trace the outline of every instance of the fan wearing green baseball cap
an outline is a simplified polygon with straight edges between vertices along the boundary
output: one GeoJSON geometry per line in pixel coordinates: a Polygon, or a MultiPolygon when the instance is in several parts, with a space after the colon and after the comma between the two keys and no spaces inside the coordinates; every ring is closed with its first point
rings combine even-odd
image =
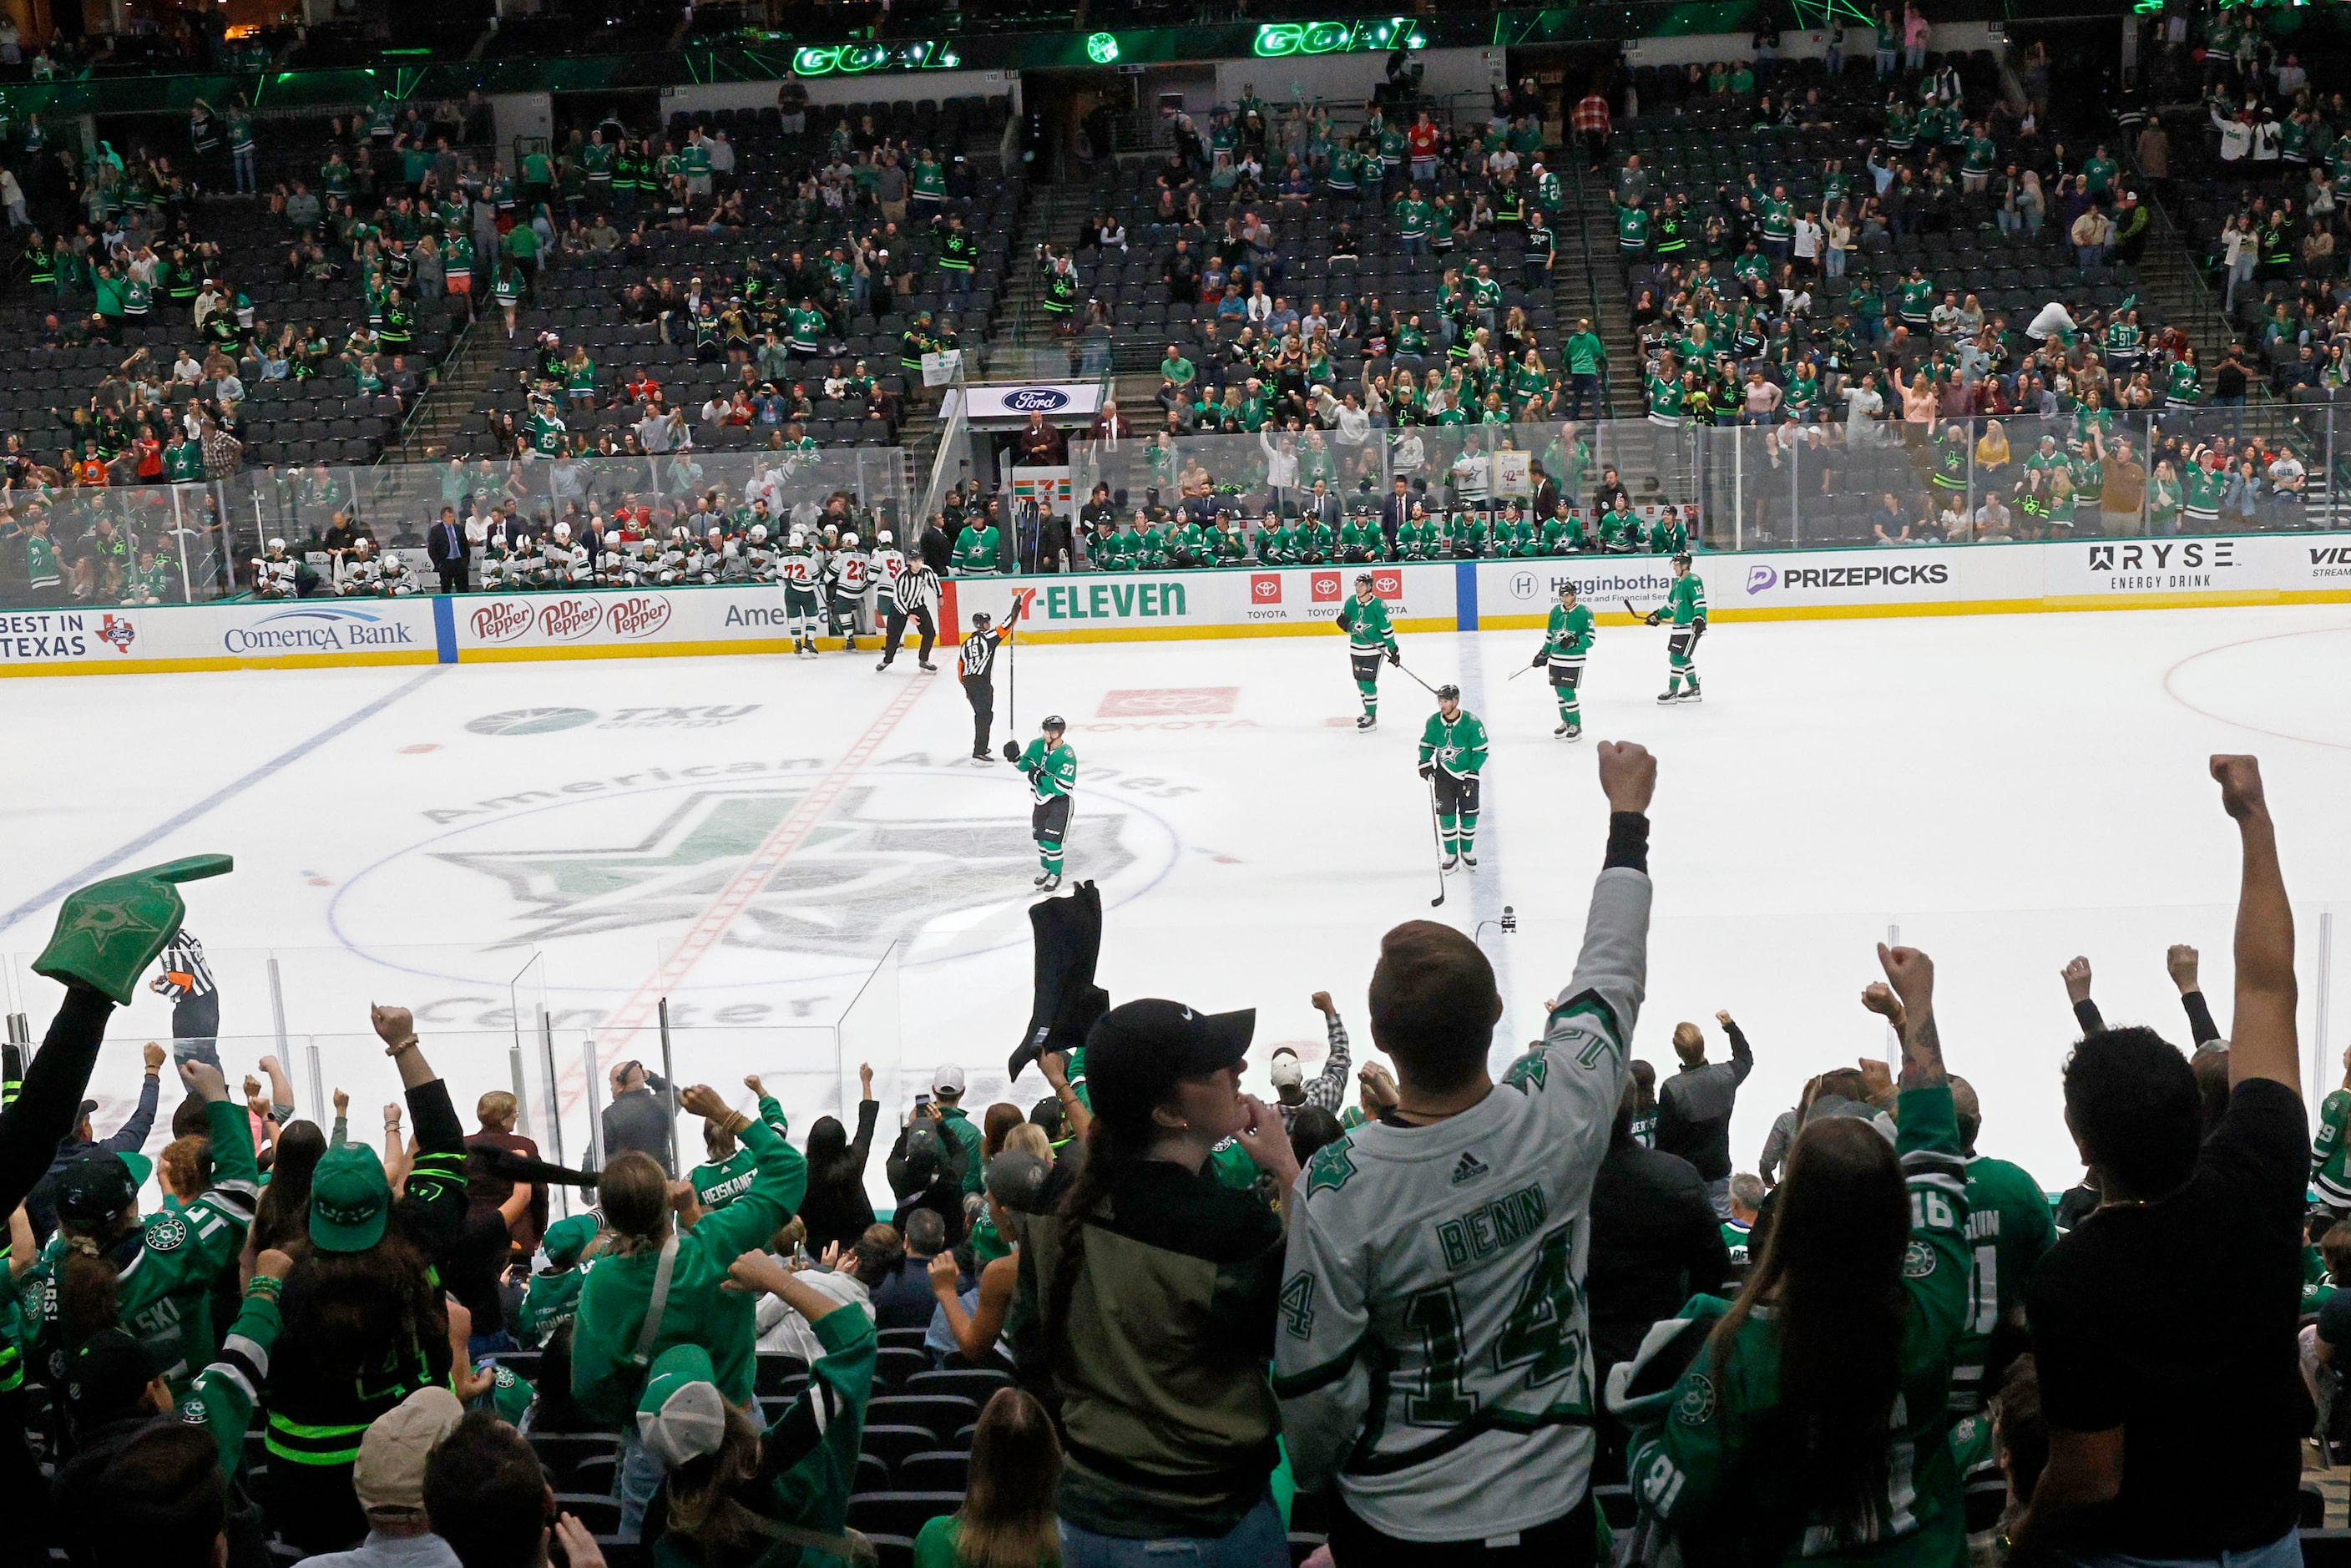
{"type": "Polygon", "coordinates": [[[282,1536],[314,1554],[352,1547],[368,1528],[352,1487],[352,1467],[366,1428],[421,1387],[449,1385],[453,1362],[449,1321],[439,1278],[462,1234],[467,1208],[465,1138],[445,1084],[429,1067],[407,1009],[371,1007],[371,1023],[401,1075],[418,1149],[396,1197],[378,1154],[361,1143],[330,1145],[313,1168],[308,1243],[286,1288],[286,1329],[271,1366],[264,1504],[282,1536]]]}
{"type": "Polygon", "coordinates": [[[236,1263],[258,1199],[259,1174],[246,1110],[233,1102],[219,1068],[193,1059],[179,1067],[189,1095],[202,1102],[213,1157],[212,1184],[180,1207],[140,1216],[136,1199],[148,1170],[144,1158],[101,1150],[85,1155],[65,1168],[55,1183],[59,1252],[40,1333],[51,1366],[100,1329],[120,1326],[134,1334],[176,1397],[212,1359],[217,1343],[210,1302],[218,1279],[236,1263]]]}
{"type": "MultiPolygon", "coordinates": [[[[720,1390],[729,1400],[747,1406],[754,1398],[757,1327],[752,1296],[723,1288],[734,1260],[764,1244],[796,1209],[806,1191],[806,1162],[772,1126],[731,1109],[713,1088],[696,1084],[678,1097],[685,1113],[725,1125],[754,1157],[757,1171],[750,1186],[724,1208],[705,1215],[683,1232],[672,1216],[694,1201],[690,1185],[670,1182],[655,1159],[633,1150],[612,1158],[601,1172],[599,1197],[602,1218],[612,1233],[609,1251],[590,1265],[580,1295],[573,1332],[571,1392],[582,1409],[598,1420],[626,1428],[652,1361],[671,1345],[692,1343],[709,1350],[720,1390]]],[[[657,1479],[641,1446],[632,1437],[624,1444],[620,1476],[621,1535],[633,1539],[657,1479]]]]}
{"type": "Polygon", "coordinates": [[[584,1259],[600,1233],[599,1221],[594,1214],[582,1214],[553,1222],[540,1240],[540,1267],[534,1270],[528,1283],[516,1324],[517,1338],[525,1348],[540,1348],[560,1326],[574,1321],[579,1294],[585,1279],[584,1259]]]}
{"type": "Polygon", "coordinates": [[[655,1568],[736,1568],[755,1563],[855,1560],[844,1530],[874,1370],[876,1333],[869,1315],[802,1281],[798,1274],[766,1251],[750,1251],[735,1260],[728,1273],[749,1299],[770,1292],[805,1317],[822,1349],[804,1390],[763,1433],[745,1406],[725,1396],[712,1356],[698,1344],[675,1345],[654,1359],[632,1416],[631,1439],[658,1468],[663,1480],[644,1519],[643,1537],[655,1568]]]}

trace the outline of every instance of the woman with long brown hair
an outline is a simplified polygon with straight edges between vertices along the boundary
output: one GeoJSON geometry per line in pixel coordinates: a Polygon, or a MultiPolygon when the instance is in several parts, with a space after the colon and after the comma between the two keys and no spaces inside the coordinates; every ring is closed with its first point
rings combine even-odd
{"type": "Polygon", "coordinates": [[[993,1395],[983,1410],[974,1434],[964,1505],[956,1514],[934,1519],[925,1525],[914,1543],[914,1568],[1057,1568],[1061,1560],[1054,1499],[1062,1466],[1061,1448],[1050,1418],[1038,1399],[1019,1389],[1003,1388],[993,1395]]]}
{"type": "MultiPolygon", "coordinates": [[[[1944,1434],[1953,1346],[1966,1322],[1970,1291],[1965,1166],[1932,1011],[1932,964],[1921,952],[1879,946],[1889,985],[1873,984],[1863,1000],[1902,1031],[1903,1059],[1896,1145],[1858,1118],[1817,1119],[1798,1134],[1776,1201],[1772,1232],[1747,1282],[1658,1408],[1663,1419],[1635,1434],[1628,1470],[1647,1521],[1673,1535],[1688,1563],[1792,1562],[1834,1555],[1839,1563],[1964,1562],[1967,1552],[1958,1477],[1944,1434]]],[[[1699,1296],[1683,1312],[1697,1317],[1721,1305],[1699,1296]]]]}

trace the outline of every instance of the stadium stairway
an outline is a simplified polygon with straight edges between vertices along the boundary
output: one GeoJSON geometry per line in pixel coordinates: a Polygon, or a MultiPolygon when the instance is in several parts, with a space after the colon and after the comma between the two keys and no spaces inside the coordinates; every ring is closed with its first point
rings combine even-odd
{"type": "MultiPolygon", "coordinates": [[[[1043,277],[1035,261],[1036,246],[1049,243],[1067,249],[1079,244],[1092,211],[1089,186],[1071,184],[1030,187],[1020,213],[1003,298],[999,302],[996,341],[1028,348],[1049,348],[1063,341],[1044,308],[1043,277]]],[[[1081,314],[1085,307],[1082,292],[1077,305],[1081,314]]]]}
{"type": "Polygon", "coordinates": [[[449,439],[471,418],[473,411],[489,400],[508,345],[500,322],[477,317],[441,368],[440,374],[406,421],[396,442],[387,444],[381,460],[386,464],[434,461],[446,455],[449,439]]]}
{"type": "MultiPolygon", "coordinates": [[[[1590,316],[1608,354],[1608,369],[1604,380],[1604,417],[1614,420],[1637,419],[1643,415],[1641,359],[1637,341],[1632,331],[1619,263],[1614,211],[1604,181],[1578,172],[1564,182],[1572,213],[1562,224],[1552,276],[1553,296],[1563,337],[1579,317],[1590,316]]],[[[1581,152],[1571,147],[1549,152],[1567,162],[1571,170],[1581,170],[1581,152]]],[[[1564,361],[1553,368],[1564,372],[1564,361]]]]}

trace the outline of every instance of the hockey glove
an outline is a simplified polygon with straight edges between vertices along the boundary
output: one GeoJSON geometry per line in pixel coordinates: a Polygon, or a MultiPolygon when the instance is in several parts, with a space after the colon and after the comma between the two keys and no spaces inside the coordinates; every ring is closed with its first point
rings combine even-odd
{"type": "Polygon", "coordinates": [[[1703,635],[1708,627],[1708,622],[1705,617],[1701,616],[1695,619],[1693,622],[1695,632],[1699,635],[1703,635]]]}
{"type": "Polygon", "coordinates": [[[1549,655],[1547,649],[1539,649],[1531,663],[1530,668],[1541,668],[1547,662],[1549,655]]]}
{"type": "Polygon", "coordinates": [[[1400,649],[1391,647],[1387,653],[1388,661],[1392,666],[1401,667],[1401,659],[1400,649]]]}
{"type": "Polygon", "coordinates": [[[1436,771],[1434,764],[1429,762],[1424,762],[1419,765],[1417,771],[1424,779],[1433,780],[1436,771]]]}
{"type": "Polygon", "coordinates": [[[1645,624],[1653,627],[1658,625],[1663,618],[1663,612],[1651,612],[1645,618],[1645,624]]]}
{"type": "Polygon", "coordinates": [[[1007,762],[1014,762],[1019,758],[1020,749],[1017,743],[1008,739],[1002,745],[1002,756],[1007,762]]]}
{"type": "Polygon", "coordinates": [[[233,869],[233,858],[225,854],[194,855],[98,882],[68,894],[61,904],[52,938],[32,967],[37,974],[101,993],[126,1006],[133,999],[141,975],[180,928],[186,908],[176,883],[224,874],[233,869]]]}

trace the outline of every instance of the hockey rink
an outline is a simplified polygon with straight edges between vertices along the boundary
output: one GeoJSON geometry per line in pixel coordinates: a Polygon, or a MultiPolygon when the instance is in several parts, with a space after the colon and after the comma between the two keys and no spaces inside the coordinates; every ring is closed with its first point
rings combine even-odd
{"type": "MultiPolygon", "coordinates": [[[[2086,952],[2106,1016],[2187,1035],[2162,965],[2167,943],[2195,943],[2224,1030],[2237,844],[2203,767],[2215,749],[2262,756],[2298,913],[2305,1057],[2332,1086],[2351,1023],[2351,611],[2317,607],[1717,624],[1699,648],[1705,702],[1663,708],[1664,632],[1604,625],[1583,684],[1584,738],[1562,742],[1532,631],[1405,636],[1405,664],[1433,685],[1455,679],[1493,735],[1475,870],[1440,880],[1414,745],[1433,702],[1402,670],[1383,669],[1381,727],[1364,735],[1340,636],[1029,646],[998,672],[997,741],[1064,714],[1081,766],[1068,876],[1099,883],[1108,912],[1100,977],[1115,999],[1161,993],[1206,1009],[1257,1008],[1259,1050],[1300,1041],[1311,1072],[1324,1055],[1311,992],[1330,989],[1368,1055],[1363,997],[1383,930],[1424,916],[1477,931],[1508,1003],[1497,1061],[1524,1042],[1569,977],[1605,828],[1593,743],[1638,739],[1660,756],[1650,988],[1637,1049],[1669,1072],[1672,1022],[1732,1011],[1758,1050],[1733,1140],[1742,1169],[1809,1072],[1887,1048],[1856,998],[1888,929],[1935,956],[1948,1059],[1982,1095],[1985,1150],[2022,1161],[2053,1189],[2076,1178],[2057,1082],[2072,1025],[2057,969],[2086,952]]],[[[9,857],[1,935],[11,1007],[43,1030],[56,990],[28,972],[62,892],[100,874],[202,850],[234,852],[235,874],[187,891],[223,990],[223,1053],[234,1077],[282,1041],[303,1114],[341,1085],[363,1136],[396,1084],[366,1030],[370,1000],[407,1004],[467,1119],[481,1090],[520,1083],[543,1145],[548,1104],[560,1104],[567,1157],[584,1158],[590,1065],[661,1054],[656,1001],[667,998],[674,1070],[746,1101],[741,1074],[766,1073],[799,1129],[852,1099],[858,1061],[876,1067],[887,1132],[941,1060],[967,1065],[973,1111],[1007,1093],[1001,1071],[1029,1010],[1032,852],[1025,784],[1008,765],[973,766],[970,714],[944,652],[939,674],[875,673],[872,645],[856,656],[623,659],[6,681],[9,857]]],[[[138,1067],[128,1044],[100,1068],[101,1126],[127,1110],[138,1067]]],[[[113,1038],[168,1033],[167,1005],[142,998],[113,1038]]],[[[1046,1092],[1032,1071],[1008,1094],[1026,1106],[1046,1092]]]]}

